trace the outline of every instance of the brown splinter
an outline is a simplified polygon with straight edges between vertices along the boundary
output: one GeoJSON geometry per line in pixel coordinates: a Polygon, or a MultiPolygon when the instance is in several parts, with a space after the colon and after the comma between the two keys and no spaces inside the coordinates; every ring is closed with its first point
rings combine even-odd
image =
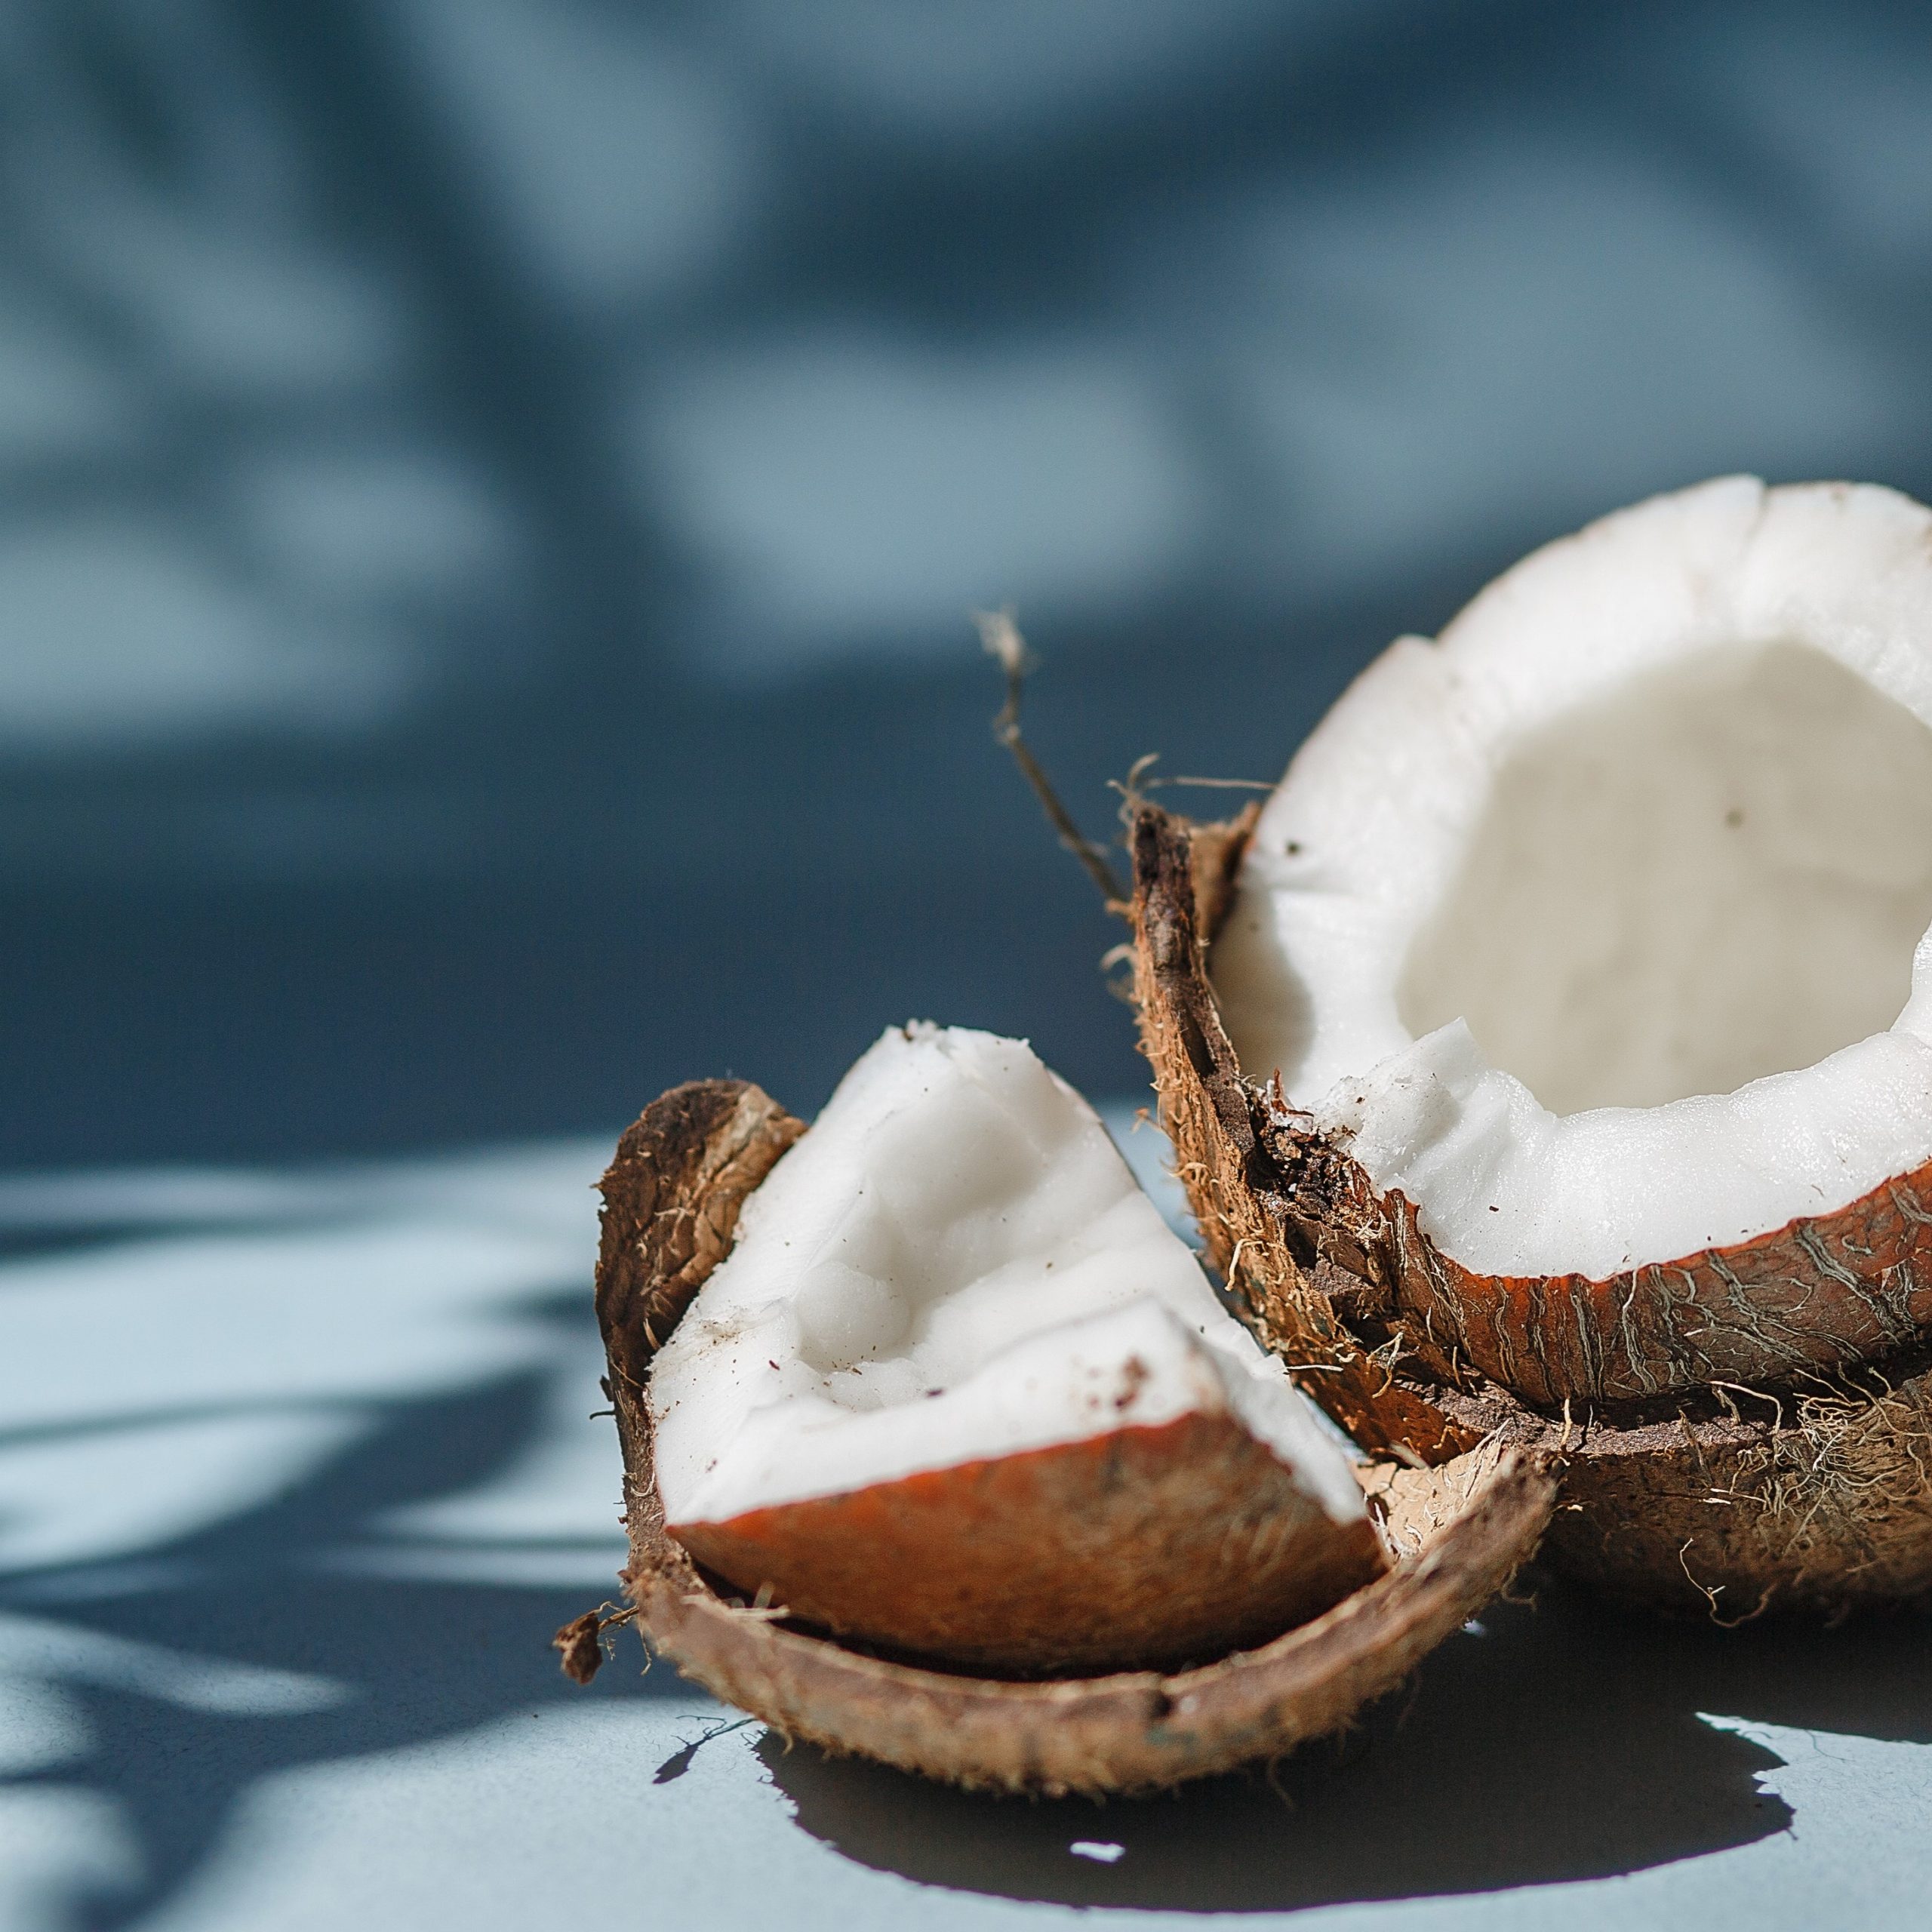
{"type": "Polygon", "coordinates": [[[1006,699],[993,724],[993,737],[1010,752],[1064,846],[1080,861],[1111,909],[1121,909],[1130,897],[1129,890],[1115,875],[1097,845],[1085,837],[1058,796],[1023,736],[1019,720],[1024,681],[1032,662],[1010,608],[995,612],[976,612],[972,614],[986,652],[1000,665],[1005,678],[1006,699]]]}
{"type": "Polygon", "coordinates": [[[559,1652],[562,1672],[580,1685],[587,1684],[594,1678],[605,1660],[598,1638],[599,1613],[592,1610],[561,1626],[552,1640],[552,1647],[559,1652]]]}

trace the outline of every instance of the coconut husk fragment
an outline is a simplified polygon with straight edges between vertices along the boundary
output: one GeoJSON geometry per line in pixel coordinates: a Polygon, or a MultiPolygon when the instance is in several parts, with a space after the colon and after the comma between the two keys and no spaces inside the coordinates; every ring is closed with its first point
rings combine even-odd
{"type": "Polygon", "coordinates": [[[810,1627],[783,1604],[748,1601],[707,1574],[667,1530],[655,1477],[646,1383],[653,1355],[730,1243],[742,1203],[804,1128],[757,1088],[739,1081],[706,1081],[667,1093],[626,1134],[607,1177],[597,1296],[623,1461],[630,1561],[623,1580],[646,1642],[686,1675],[791,1737],[971,1787],[1042,1793],[1124,1792],[1165,1786],[1281,1754],[1343,1724],[1362,1704],[1386,1691],[1501,1589],[1533,1551],[1548,1517],[1555,1485],[1537,1455],[1493,1441],[1431,1469],[1391,1466],[1374,1472],[1373,1500],[1393,1561],[1386,1574],[1300,1628],[1196,1667],[1021,1681],[908,1662],[810,1627]]]}
{"type": "Polygon", "coordinates": [[[1340,1425],[1374,1454],[1438,1465],[1488,1438],[1553,1459],[1563,1487],[1546,1546],[1559,1565],[1626,1599],[1731,1617],[1782,1606],[1832,1614],[1932,1590],[1932,1192],[1925,1169],[1896,1179],[1835,1215],[1798,1221],[1756,1240],[1606,1282],[1476,1277],[1432,1247],[1401,1195],[1380,1192],[1345,1146],[1238,1064],[1207,973],[1207,950],[1234,899],[1241,856],[1257,814],[1205,827],[1145,804],[1132,817],[1135,993],[1139,1028],[1183,1184],[1207,1244],[1256,1331],[1340,1425]]]}

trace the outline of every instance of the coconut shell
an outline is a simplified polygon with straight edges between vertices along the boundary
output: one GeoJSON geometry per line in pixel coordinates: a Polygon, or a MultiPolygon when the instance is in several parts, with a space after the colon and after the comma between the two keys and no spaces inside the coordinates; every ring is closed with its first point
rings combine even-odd
{"type": "Polygon", "coordinates": [[[1374,1452],[1439,1463],[1489,1435],[1555,1460],[1564,1487],[1547,1546],[1559,1565],[1625,1598],[1734,1617],[1779,1605],[1837,1613],[1860,1603],[1915,1596],[1932,1588],[1932,1345],[1919,1309],[1921,1169],[1839,1211],[1614,1282],[1476,1277],[1432,1248],[1404,1197],[1379,1192],[1346,1147],[1240,1068],[1206,972],[1207,948],[1233,900],[1241,854],[1257,814],[1205,827],[1144,805],[1134,817],[1135,990],[1140,1029],[1183,1183],[1209,1248],[1259,1333],[1340,1424],[1374,1452]]]}
{"type": "Polygon", "coordinates": [[[597,1300],[623,1460],[630,1560],[623,1581],[647,1643],[689,1677],[786,1735],[964,1786],[1041,1793],[1121,1792],[1161,1787],[1284,1753],[1303,1740],[1334,1730],[1481,1609],[1531,1555],[1547,1521],[1555,1485],[1535,1454],[1491,1444],[1432,1470],[1386,1467],[1375,1472],[1373,1502],[1394,1561],[1385,1574],[1308,1623],[1196,1668],[1021,1681],[905,1662],[804,1626],[783,1605],[747,1602],[706,1572],[666,1527],[655,1477],[645,1383],[653,1354],[729,1244],[743,1201],[803,1128],[755,1086],[714,1081],[677,1088],[654,1104],[624,1137],[606,1179],[597,1300]]]}

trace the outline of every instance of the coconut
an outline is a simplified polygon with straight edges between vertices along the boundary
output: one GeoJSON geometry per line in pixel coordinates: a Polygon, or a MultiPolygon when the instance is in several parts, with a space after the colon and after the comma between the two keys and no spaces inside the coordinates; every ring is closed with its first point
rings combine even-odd
{"type": "MultiPolygon", "coordinates": [[[[608,1175],[597,1294],[626,1475],[629,1595],[648,1642],[686,1674],[789,1735],[976,1787],[1099,1792],[1161,1786],[1279,1753],[1343,1723],[1503,1589],[1545,1525],[1554,1485],[1534,1454],[1492,1444],[1433,1469],[1353,1469],[1283,1373],[1231,1318],[1128,1174],[1092,1112],[1017,1041],[917,1026],[889,1033],[851,1073],[809,1134],[755,1086],[703,1081],[666,1094],[626,1134],[608,1175]]],[[[559,1633],[574,1675],[595,1667],[594,1624],[559,1633]]]]}
{"type": "Polygon", "coordinates": [[[1090,1671],[1198,1659],[1306,1620],[1381,1572],[1384,1560],[1349,1463],[1307,1399],[1216,1299],[1193,1256],[1137,1185],[1097,1115],[1022,1043],[965,1029],[891,1029],[848,1072],[814,1128],[745,1206],[735,1244],[657,1354],[648,1387],[659,1489],[669,1532],[708,1570],[838,1635],[1012,1675],[1090,1671]]]}
{"type": "Polygon", "coordinates": [[[1493,1430],[1564,1454],[1567,1499],[1550,1540],[1558,1559],[1622,1594],[1742,1614],[1780,1601],[1832,1611],[1932,1587],[1932,513],[1887,491],[1728,479],[1639,506],[1535,554],[1483,592],[1435,641],[1401,639],[1356,681],[1262,807],[1229,826],[1199,829],[1143,806],[1134,822],[1137,982],[1143,1037],[1209,1251],[1236,1279],[1261,1331],[1364,1446],[1439,1460],[1493,1430]]]}

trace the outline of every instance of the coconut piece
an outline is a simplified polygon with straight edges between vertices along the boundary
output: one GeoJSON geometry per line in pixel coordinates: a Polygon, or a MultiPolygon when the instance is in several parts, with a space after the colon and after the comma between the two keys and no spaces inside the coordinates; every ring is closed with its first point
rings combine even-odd
{"type": "Polygon", "coordinates": [[[1383,1560],[1349,1463],[1304,1396],[1216,1300],[1194,1257],[1138,1187],[1096,1115],[1022,1042],[919,1023],[889,1031],[849,1072],[812,1131],[746,1204],[737,1241],[659,1353],[649,1384],[659,1483],[669,1530],[701,1563],[744,1590],[838,1634],[1010,1674],[1171,1663],[1217,1654],[1309,1619],[1379,1573],[1383,1560]]]}
{"type": "Polygon", "coordinates": [[[1238,1270],[1261,1333],[1288,1357],[1323,1365],[1304,1385],[1367,1446],[1439,1460],[1493,1427],[1567,1454],[1569,1500],[1551,1539],[1558,1557],[1625,1595],[1745,1609],[1782,1599],[1829,1608],[1932,1586],[1924,1374],[1932,1341],[1932,949],[1920,936],[1932,897],[1932,515],[1887,492],[1833,487],[1779,491],[1734,478],[1627,512],[1531,559],[1484,592],[1435,645],[1404,640],[1358,681],[1259,814],[1205,831],[1144,809],[1136,820],[1137,976],[1143,1038],[1211,1254],[1238,1270]]]}
{"type": "Polygon", "coordinates": [[[1385,1284],[1402,1260],[1396,1232],[1346,1155],[1281,1097],[1242,1075],[1206,974],[1200,915],[1231,903],[1232,874],[1254,814],[1232,825],[1200,827],[1145,806],[1134,822],[1137,1000],[1143,1045],[1155,1069],[1164,1123],[1209,1254],[1228,1273],[1255,1331],[1295,1367],[1303,1384],[1364,1447],[1381,1456],[1454,1467],[1478,1444],[1503,1444],[1560,1469],[1562,1491],[1544,1546],[1558,1566],[1626,1600],[1736,1620],[1775,1606],[1836,1615],[1857,1605],[1918,1597],[1932,1587],[1932,1377],[1922,1349],[1866,1368],[1838,1386],[1706,1386],[1657,1403],[1567,1402],[1552,1413],[1479,1374],[1439,1377],[1428,1331],[1390,1318],[1385,1284]]]}
{"type": "Polygon", "coordinates": [[[1373,1471],[1377,1514],[1392,1526],[1392,1566],[1318,1617],[1264,1644],[1173,1675],[1149,1670],[1032,1681],[977,1677],[872,1654],[796,1624],[781,1604],[750,1601],[700,1567],[667,1525],[656,1462],[652,1363],[734,1238],[741,1208],[804,1129],[755,1087],[715,1081],[675,1089],[654,1104],[624,1137],[606,1179],[597,1294],[626,1475],[626,1519],[632,1553],[624,1582],[647,1641],[686,1675],[790,1736],[971,1786],[1051,1793],[1116,1792],[1164,1786],[1283,1752],[1343,1724],[1362,1703],[1385,1692],[1499,1591],[1531,1552],[1547,1519],[1554,1484],[1534,1457],[1494,1444],[1435,1469],[1373,1471]]]}
{"type": "Polygon", "coordinates": [[[1401,639],[1359,679],[1306,745],[1258,820],[1242,863],[1241,901],[1214,948],[1213,980],[1235,1050],[1344,1158],[1361,1211],[1389,1223],[1389,1311],[1449,1374],[1472,1369],[1540,1404],[1630,1400],[1843,1370],[1914,1346],[1932,1324],[1932,513],[1887,491],[1727,480],[1638,506],[1534,555],[1476,598],[1434,644],[1401,639]]]}

